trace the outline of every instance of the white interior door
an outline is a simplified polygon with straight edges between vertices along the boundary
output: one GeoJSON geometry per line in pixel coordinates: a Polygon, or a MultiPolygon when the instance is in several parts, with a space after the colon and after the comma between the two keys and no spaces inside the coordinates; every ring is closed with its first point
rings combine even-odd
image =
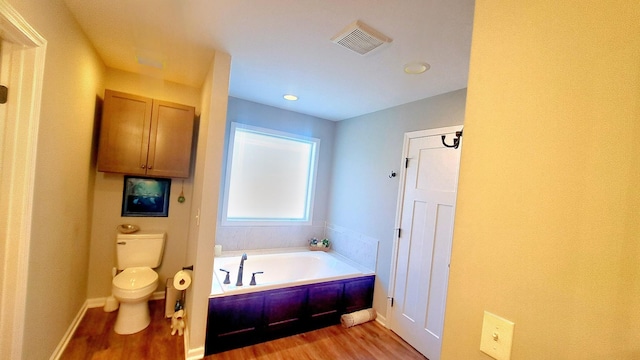
{"type": "Polygon", "coordinates": [[[440,356],[448,279],[461,148],[450,148],[443,145],[442,135],[446,135],[447,144],[452,144],[456,131],[462,130],[461,126],[414,132],[405,134],[404,155],[406,166],[401,175],[401,184],[398,205],[398,216],[399,233],[395,250],[395,266],[392,270],[393,281],[390,293],[392,297],[389,318],[390,328],[430,360],[439,360],[440,356]]]}

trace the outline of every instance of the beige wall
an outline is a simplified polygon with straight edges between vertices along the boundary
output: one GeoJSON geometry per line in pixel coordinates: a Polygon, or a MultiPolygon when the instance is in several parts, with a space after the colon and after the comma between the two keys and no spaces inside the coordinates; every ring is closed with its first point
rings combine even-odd
{"type": "Polygon", "coordinates": [[[47,46],[37,150],[36,176],[34,192],[32,239],[30,245],[29,271],[27,285],[26,317],[24,321],[23,359],[44,359],[49,358],[86,300],[87,282],[87,269],[95,170],[94,151],[96,144],[94,112],[97,98],[103,91],[105,67],[62,1],[23,0],[9,2],[48,42],[47,46]]]}
{"type": "Polygon", "coordinates": [[[147,76],[111,68],[106,69],[105,88],[113,90],[125,92],[162,100],[193,106],[196,108],[196,114],[200,114],[201,102],[200,104],[201,89],[181,84],[147,76]]]}
{"type": "Polygon", "coordinates": [[[490,359],[478,350],[484,309],[515,322],[512,359],[640,359],[640,189],[640,2],[624,0],[598,1],[567,1],[543,0],[524,2],[497,0],[476,2],[476,7],[463,148],[442,359],[490,359]]]}
{"type": "MultiPolygon", "coordinates": [[[[124,175],[97,172],[95,178],[95,186],[90,258],[88,270],[89,275],[87,295],[88,299],[105,297],[111,295],[111,269],[116,265],[115,246],[116,228],[119,224],[128,223],[136,224],[144,230],[156,230],[168,232],[162,264],[158,269],[160,285],[157,291],[163,291],[167,279],[171,277],[186,264],[186,249],[189,230],[188,226],[192,200],[192,178],[184,179],[184,193],[187,201],[179,203],[177,199],[182,189],[183,179],[172,179],[168,217],[121,217],[122,196],[124,175]]],[[[106,72],[105,88],[144,96],[188,105],[196,107],[196,114],[199,114],[200,102],[200,90],[190,87],[145,76],[108,68],[106,72]]]]}
{"type": "Polygon", "coordinates": [[[192,285],[186,292],[186,304],[187,320],[186,343],[188,358],[196,358],[204,355],[204,348],[208,307],[208,298],[210,294],[213,274],[213,264],[219,191],[222,171],[222,159],[227,110],[229,77],[231,62],[231,55],[221,52],[216,52],[202,89],[202,113],[195,168],[193,196],[195,201],[191,203],[192,214],[189,224],[190,231],[187,249],[187,263],[194,265],[194,276],[192,285]]]}

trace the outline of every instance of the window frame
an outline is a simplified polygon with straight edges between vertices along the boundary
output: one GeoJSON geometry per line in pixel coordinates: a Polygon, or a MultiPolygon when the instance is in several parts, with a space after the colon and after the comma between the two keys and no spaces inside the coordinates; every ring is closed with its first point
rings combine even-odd
{"type": "Polygon", "coordinates": [[[256,126],[231,121],[228,141],[226,161],[226,167],[223,194],[223,200],[221,212],[221,226],[289,226],[312,225],[315,195],[320,149],[320,139],[312,137],[256,126]],[[276,138],[285,139],[301,142],[306,142],[312,144],[311,157],[311,165],[308,170],[307,183],[306,206],[306,218],[300,219],[265,219],[235,218],[229,219],[228,212],[229,193],[231,186],[231,172],[233,164],[233,153],[235,142],[235,135],[238,128],[241,131],[251,132],[276,138]]]}

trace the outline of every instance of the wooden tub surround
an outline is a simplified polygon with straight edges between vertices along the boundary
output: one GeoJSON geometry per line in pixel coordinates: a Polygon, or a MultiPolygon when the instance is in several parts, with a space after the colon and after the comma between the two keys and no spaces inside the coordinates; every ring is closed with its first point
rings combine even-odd
{"type": "Polygon", "coordinates": [[[340,315],[372,307],[375,273],[337,253],[313,251],[306,248],[279,249],[275,252],[231,253],[213,258],[215,272],[209,299],[205,353],[208,355],[284,337],[340,323],[340,315]],[[251,275],[259,274],[257,281],[251,275]],[[238,282],[230,281],[238,276],[238,282]]]}
{"type": "Polygon", "coordinates": [[[205,351],[206,356],[228,350],[259,343],[340,323],[340,315],[371,307],[373,298],[374,275],[299,286],[234,295],[210,298],[205,351]]]}

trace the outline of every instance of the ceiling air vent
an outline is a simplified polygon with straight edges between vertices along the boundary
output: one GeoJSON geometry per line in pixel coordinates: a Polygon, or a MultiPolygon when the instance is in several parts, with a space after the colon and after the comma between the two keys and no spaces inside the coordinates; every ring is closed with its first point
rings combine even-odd
{"type": "Polygon", "coordinates": [[[375,49],[383,45],[392,41],[392,39],[371,28],[359,21],[355,21],[331,39],[331,41],[361,55],[365,55],[375,49]]]}

